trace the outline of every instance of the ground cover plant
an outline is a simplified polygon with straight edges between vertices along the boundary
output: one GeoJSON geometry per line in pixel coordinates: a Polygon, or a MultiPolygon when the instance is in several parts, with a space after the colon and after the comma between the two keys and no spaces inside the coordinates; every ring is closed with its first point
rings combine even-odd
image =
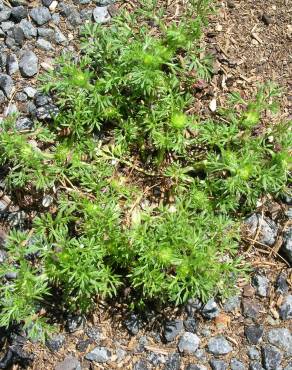
{"type": "Polygon", "coordinates": [[[289,122],[275,122],[261,119],[276,110],[279,91],[270,83],[260,89],[252,101],[247,102],[234,93],[229,102],[214,115],[205,119],[189,112],[194,102],[194,83],[210,77],[211,63],[207,56],[201,58],[200,39],[211,5],[207,0],[191,1],[184,14],[170,22],[164,21],[167,9],[151,1],[143,2],[136,12],[123,12],[107,25],[87,25],[83,32],[82,52],[78,58],[68,55],[61,59],[57,68],[43,78],[43,90],[52,94],[60,112],[46,125],[35,122],[34,129],[24,132],[16,131],[14,118],[4,122],[0,132],[0,162],[11,167],[6,180],[7,188],[15,192],[21,190],[39,197],[45,195],[54,201],[48,210],[42,208],[29,229],[11,231],[6,247],[9,258],[0,268],[2,278],[0,327],[22,322],[31,337],[38,337],[48,328],[45,312],[54,307],[69,312],[86,313],[94,309],[97,297],[109,298],[117,295],[121,289],[131,288],[130,300],[140,306],[150,300],[180,304],[195,296],[203,300],[215,295],[224,296],[235,286],[237,274],[244,270],[241,259],[236,255],[240,237],[239,222],[242,216],[253,209],[263,194],[278,195],[285,191],[289,168],[289,122]],[[158,187],[163,191],[164,199],[152,197],[152,189],[158,187]],[[11,271],[16,273],[15,280],[6,278],[11,271]]]}

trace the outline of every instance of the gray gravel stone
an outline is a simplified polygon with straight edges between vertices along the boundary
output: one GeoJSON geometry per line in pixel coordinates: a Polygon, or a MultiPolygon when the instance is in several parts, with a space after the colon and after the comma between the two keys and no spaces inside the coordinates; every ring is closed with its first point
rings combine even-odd
{"type": "Polygon", "coordinates": [[[100,341],[101,337],[101,331],[99,327],[93,326],[91,327],[87,327],[85,333],[86,331],[86,335],[92,340],[97,343],[100,341]]]}
{"type": "Polygon", "coordinates": [[[27,51],[23,53],[21,58],[19,62],[19,66],[20,72],[23,77],[31,77],[38,73],[38,58],[34,52],[30,51],[27,51]]]}
{"type": "Polygon", "coordinates": [[[244,331],[246,337],[249,343],[254,344],[258,344],[261,339],[262,338],[264,329],[262,325],[251,325],[249,326],[245,326],[244,331]]]}
{"type": "Polygon", "coordinates": [[[181,320],[173,320],[165,322],[164,335],[166,341],[169,342],[173,341],[183,330],[183,321],[181,320]]]}
{"type": "Polygon", "coordinates": [[[186,368],[186,370],[208,370],[206,366],[198,364],[189,364],[186,368]]]}
{"type": "Polygon", "coordinates": [[[83,9],[80,11],[80,15],[83,21],[91,21],[93,16],[93,12],[92,9],[83,9]]]}
{"type": "MultiPolygon", "coordinates": [[[[0,104],[3,104],[5,102],[6,98],[4,93],[1,89],[0,92],[0,104]]],[[[0,123],[1,125],[1,120],[0,123]]]]}
{"type": "Polygon", "coordinates": [[[10,98],[11,95],[14,87],[14,84],[12,79],[9,75],[0,73],[0,88],[6,96],[6,97],[10,98]]]}
{"type": "Polygon", "coordinates": [[[209,362],[212,369],[213,370],[226,370],[227,368],[227,364],[223,360],[211,359],[209,362]]]}
{"type": "Polygon", "coordinates": [[[63,33],[58,29],[56,29],[54,35],[54,39],[56,43],[60,45],[65,44],[66,44],[67,40],[67,39],[63,33]]]}
{"type": "Polygon", "coordinates": [[[28,86],[23,89],[23,90],[26,95],[30,98],[34,98],[35,94],[36,96],[37,91],[36,89],[30,86],[28,86]]]}
{"type": "Polygon", "coordinates": [[[233,296],[229,298],[224,302],[223,307],[225,312],[232,312],[236,310],[240,307],[241,301],[241,297],[237,295],[238,296],[233,296]]]}
{"type": "Polygon", "coordinates": [[[138,361],[134,364],[133,369],[134,370],[149,370],[148,364],[147,363],[145,359],[142,359],[138,361]]]}
{"type": "Polygon", "coordinates": [[[153,352],[149,352],[147,356],[147,360],[153,365],[157,367],[159,367],[159,365],[164,364],[166,362],[166,358],[165,355],[159,354],[153,352]]]}
{"type": "Polygon", "coordinates": [[[8,280],[13,280],[17,278],[17,272],[13,271],[9,272],[8,271],[5,275],[5,278],[8,280]]]}
{"type": "Polygon", "coordinates": [[[0,48],[0,70],[1,72],[5,72],[6,71],[7,57],[7,53],[6,53],[4,48],[0,48]]]}
{"type": "Polygon", "coordinates": [[[44,8],[43,6],[34,8],[30,11],[30,15],[37,25],[40,26],[44,25],[46,23],[51,20],[51,15],[49,10],[45,7],[44,8]]]}
{"type": "Polygon", "coordinates": [[[48,104],[52,103],[52,100],[50,96],[40,93],[36,93],[34,98],[36,106],[39,107],[44,106],[48,104]]]}
{"type": "Polygon", "coordinates": [[[260,242],[269,246],[273,246],[276,240],[278,228],[274,221],[268,218],[265,218],[258,214],[252,214],[250,217],[245,220],[245,223],[249,229],[251,235],[253,238],[256,234],[259,227],[260,229],[259,235],[258,239],[260,242]]]}
{"type": "Polygon", "coordinates": [[[42,4],[47,7],[49,8],[49,7],[53,1],[54,0],[42,0],[42,4]]]}
{"type": "Polygon", "coordinates": [[[286,320],[292,319],[292,295],[288,295],[285,299],[279,310],[279,312],[281,319],[286,320]]]}
{"type": "Polygon", "coordinates": [[[280,251],[288,262],[292,265],[292,227],[289,227],[287,231],[284,232],[283,239],[283,243],[281,247],[280,251]]]}
{"type": "Polygon", "coordinates": [[[42,38],[38,38],[37,43],[36,41],[36,46],[41,49],[46,51],[50,51],[54,50],[53,45],[48,41],[42,38]]]}
{"type": "Polygon", "coordinates": [[[14,28],[12,27],[15,27],[15,24],[14,23],[10,21],[5,21],[7,22],[2,22],[1,25],[1,29],[4,30],[2,31],[6,33],[10,30],[14,28]]]}
{"type": "Polygon", "coordinates": [[[92,350],[92,351],[85,355],[85,357],[87,360],[94,361],[99,363],[103,363],[108,362],[111,356],[111,352],[105,347],[97,347],[92,350]]]}
{"type": "MultiPolygon", "coordinates": [[[[4,263],[7,258],[7,254],[4,250],[0,249],[0,264],[4,263]]],[[[0,211],[2,211],[1,209],[0,211]]]]}
{"type": "Polygon", "coordinates": [[[29,101],[26,105],[26,111],[31,117],[35,117],[36,115],[36,111],[37,109],[35,105],[32,101],[29,101]]]}
{"type": "Polygon", "coordinates": [[[251,300],[244,299],[242,302],[242,305],[243,315],[250,318],[255,319],[258,317],[260,312],[262,308],[258,303],[251,300]]]}
{"type": "Polygon", "coordinates": [[[70,356],[70,357],[65,358],[64,360],[56,365],[55,370],[82,370],[80,362],[75,358],[70,356]]]}
{"type": "Polygon", "coordinates": [[[203,307],[201,311],[203,317],[207,319],[212,319],[218,316],[220,312],[220,310],[217,304],[214,299],[210,299],[203,307]]]}
{"type": "Polygon", "coordinates": [[[28,13],[27,12],[27,8],[23,6],[20,5],[20,6],[13,7],[11,10],[11,15],[14,21],[18,23],[23,19],[25,19],[26,18],[28,13]]]}
{"type": "Polygon", "coordinates": [[[15,128],[20,131],[28,130],[32,129],[33,125],[33,123],[29,118],[25,117],[21,118],[18,118],[15,124],[15,128]]]}
{"type": "Polygon", "coordinates": [[[287,281],[287,278],[285,274],[284,273],[280,273],[277,278],[275,283],[276,289],[277,292],[283,295],[284,294],[286,294],[288,292],[289,288],[287,281]]]}
{"type": "Polygon", "coordinates": [[[187,332],[183,334],[179,341],[178,346],[179,351],[181,352],[193,354],[197,351],[198,347],[199,347],[200,341],[199,337],[195,334],[190,332],[187,332]]]}
{"type": "Polygon", "coordinates": [[[192,333],[196,333],[198,326],[197,320],[193,318],[188,318],[183,322],[185,330],[192,333]]]}
{"type": "Polygon", "coordinates": [[[68,21],[71,25],[75,27],[81,24],[82,22],[79,12],[72,6],[65,4],[67,3],[61,2],[59,4],[60,14],[65,17],[66,17],[68,21]]]}
{"type": "Polygon", "coordinates": [[[170,355],[167,360],[165,364],[164,370],[180,370],[181,361],[180,357],[178,353],[173,353],[175,354],[170,355]]]}
{"type": "Polygon", "coordinates": [[[107,23],[110,19],[110,15],[106,6],[102,6],[104,7],[96,7],[93,11],[93,17],[95,22],[100,24],[107,23]]]}
{"type": "Polygon", "coordinates": [[[252,360],[256,360],[260,359],[261,356],[259,351],[258,350],[255,346],[251,346],[249,347],[248,347],[247,351],[248,357],[252,360]]]}
{"type": "Polygon", "coordinates": [[[282,353],[275,347],[271,345],[266,345],[261,348],[262,352],[262,361],[263,365],[266,370],[280,370],[280,367],[282,359],[282,353]]]}
{"type": "Polygon", "coordinates": [[[245,366],[242,362],[235,358],[234,358],[232,359],[231,360],[230,365],[230,369],[233,370],[245,370],[245,366]]]}
{"type": "Polygon", "coordinates": [[[50,28],[39,27],[37,31],[38,32],[38,36],[41,38],[43,38],[51,41],[52,39],[53,41],[54,34],[54,30],[50,28]]]}
{"type": "Polygon", "coordinates": [[[127,356],[127,351],[123,350],[122,348],[118,348],[116,351],[117,360],[120,362],[121,361],[127,356]]]}
{"type": "Polygon", "coordinates": [[[228,341],[222,336],[218,336],[210,339],[208,343],[208,348],[209,352],[215,355],[225,355],[232,351],[232,347],[228,341]]]}
{"type": "Polygon", "coordinates": [[[98,6],[107,6],[115,3],[117,1],[115,0],[97,0],[96,3],[98,6]]]}
{"type": "Polygon", "coordinates": [[[186,303],[185,309],[188,315],[192,317],[197,311],[201,309],[202,305],[201,301],[200,301],[197,299],[189,299],[187,305],[186,303]]]}
{"type": "Polygon", "coordinates": [[[61,19],[59,15],[60,14],[54,13],[52,16],[52,22],[56,25],[58,25],[60,23],[61,19]]]}
{"type": "Polygon", "coordinates": [[[201,348],[202,349],[198,349],[194,354],[195,357],[200,360],[205,361],[206,359],[206,354],[205,350],[201,348]]]}
{"type": "Polygon", "coordinates": [[[250,362],[249,369],[250,370],[264,370],[264,369],[261,364],[260,362],[252,362],[251,364],[250,362]]]}
{"type": "Polygon", "coordinates": [[[27,101],[28,97],[27,96],[24,92],[19,92],[15,94],[15,99],[18,101],[23,102],[27,101]]]}
{"type": "MultiPolygon", "coordinates": [[[[15,41],[15,42],[18,46],[22,46],[25,40],[25,36],[23,31],[21,27],[19,26],[15,26],[12,31],[12,35],[15,41]]],[[[7,41],[6,39],[6,43],[7,45],[7,41]]]]}
{"type": "Polygon", "coordinates": [[[31,22],[26,19],[24,19],[19,23],[19,27],[21,27],[23,31],[24,35],[26,39],[30,39],[37,36],[37,29],[31,22]]]}
{"type": "Polygon", "coordinates": [[[8,8],[7,10],[4,10],[0,11],[0,23],[6,21],[10,18],[11,12],[8,8]]]}
{"type": "Polygon", "coordinates": [[[18,113],[18,109],[16,104],[12,103],[14,104],[9,104],[4,110],[4,116],[6,117],[11,115],[16,114],[18,113]]]}
{"type": "Polygon", "coordinates": [[[273,329],[268,332],[267,338],[269,342],[270,343],[278,347],[282,350],[286,352],[288,356],[292,356],[292,336],[290,332],[287,328],[280,328],[276,329],[273,329]]]}
{"type": "Polygon", "coordinates": [[[15,73],[19,70],[19,67],[17,58],[15,54],[9,54],[6,61],[6,70],[9,75],[13,75],[15,73]]]}
{"type": "Polygon", "coordinates": [[[85,323],[84,317],[81,315],[69,315],[67,319],[66,326],[69,332],[72,333],[83,328],[85,323]]]}
{"type": "Polygon", "coordinates": [[[292,370],[292,361],[291,363],[290,361],[284,369],[285,370],[292,370]]]}
{"type": "Polygon", "coordinates": [[[142,321],[138,315],[134,313],[131,313],[127,319],[125,319],[124,323],[128,331],[133,335],[139,334],[138,333],[142,326],[142,321]]]}
{"type": "Polygon", "coordinates": [[[252,280],[253,285],[256,290],[257,294],[262,297],[267,297],[269,288],[269,280],[265,277],[261,275],[255,275],[252,280]]]}
{"type": "Polygon", "coordinates": [[[56,352],[61,349],[65,341],[65,336],[60,334],[56,335],[46,341],[46,345],[49,349],[50,351],[55,352],[56,352]]]}

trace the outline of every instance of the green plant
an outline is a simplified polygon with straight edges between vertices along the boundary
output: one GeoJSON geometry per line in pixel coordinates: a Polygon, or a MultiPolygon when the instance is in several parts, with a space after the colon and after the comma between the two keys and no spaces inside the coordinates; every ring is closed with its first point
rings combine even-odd
{"type": "Polygon", "coordinates": [[[128,24],[127,14],[114,19],[109,27],[102,27],[98,25],[89,25],[84,28],[83,56],[77,61],[67,57],[60,62],[61,67],[46,77],[46,89],[54,92],[59,105],[62,109],[56,120],[56,126],[61,129],[66,127],[72,136],[80,138],[89,132],[96,132],[109,126],[115,128],[115,142],[121,146],[124,151],[139,149],[143,159],[150,153],[156,152],[159,164],[163,159],[166,151],[173,150],[182,154],[189,144],[185,132],[192,122],[192,118],[184,113],[194,100],[191,94],[195,78],[209,78],[210,64],[208,60],[200,60],[198,42],[201,36],[202,20],[198,15],[194,20],[183,17],[179,23],[168,24],[156,18],[157,34],[152,34],[151,27],[144,22],[140,26],[133,16],[128,24]]]}
{"type": "Polygon", "coordinates": [[[3,283],[0,291],[1,327],[23,322],[32,337],[45,332],[46,321],[42,313],[52,309],[50,299],[57,291],[60,310],[86,313],[93,309],[97,297],[107,298],[116,295],[122,287],[131,287],[131,299],[140,305],[150,300],[180,304],[195,296],[205,300],[212,295],[224,296],[234,288],[237,275],[246,269],[236,254],[238,244],[240,217],[253,208],[260,197],[267,193],[277,195],[283,191],[288,180],[290,131],[288,123],[277,123],[265,118],[276,106],[278,90],[269,84],[261,88],[253,101],[246,102],[237,94],[232,94],[230,103],[206,120],[187,112],[194,100],[193,86],[198,78],[208,79],[210,69],[209,59],[200,60],[199,40],[209,7],[207,0],[192,1],[179,21],[167,22],[167,10],[150,0],[132,14],[124,13],[108,26],[91,25],[85,28],[82,53],[77,60],[69,56],[63,57],[59,68],[44,77],[44,90],[52,93],[61,111],[49,126],[37,124],[33,130],[25,133],[16,131],[14,119],[6,121],[0,131],[0,163],[11,166],[5,184],[12,192],[20,188],[39,200],[41,193],[52,195],[53,206],[46,210],[38,204],[39,215],[33,220],[31,231],[11,231],[7,247],[8,259],[0,268],[3,283]],[[161,188],[164,199],[157,200],[150,193],[155,185],[161,188]],[[13,270],[18,274],[14,280],[7,279],[7,274],[13,270]]]}

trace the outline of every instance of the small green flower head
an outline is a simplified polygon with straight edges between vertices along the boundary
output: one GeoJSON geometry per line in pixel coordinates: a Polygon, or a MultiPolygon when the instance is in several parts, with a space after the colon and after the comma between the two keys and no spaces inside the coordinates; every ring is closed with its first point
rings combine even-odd
{"type": "Polygon", "coordinates": [[[180,112],[176,112],[172,115],[171,120],[171,126],[176,129],[181,130],[182,130],[187,126],[188,122],[187,116],[184,113],[180,112]]]}

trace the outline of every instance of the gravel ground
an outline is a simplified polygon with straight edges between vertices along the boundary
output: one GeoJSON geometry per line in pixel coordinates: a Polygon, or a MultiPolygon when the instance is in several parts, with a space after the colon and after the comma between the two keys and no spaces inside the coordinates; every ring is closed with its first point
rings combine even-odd
{"type": "MultiPolygon", "coordinates": [[[[117,302],[101,305],[98,311],[85,321],[82,317],[65,317],[60,331],[44,346],[28,342],[20,335],[10,335],[3,348],[0,368],[9,368],[14,359],[19,362],[14,368],[69,370],[86,369],[131,369],[198,370],[211,369],[292,370],[292,290],[292,270],[287,266],[292,265],[292,217],[291,199],[286,199],[281,202],[269,202],[246,220],[246,242],[249,248],[242,248],[254,271],[250,282],[238,281],[238,293],[225,302],[210,301],[204,305],[194,299],[185,306],[175,309],[168,307],[158,314],[151,309],[142,316],[126,313],[122,305],[117,302]]],[[[101,0],[97,3],[87,0],[63,1],[30,1],[18,0],[0,1],[0,119],[14,112],[20,113],[17,123],[20,130],[30,127],[34,118],[42,120],[58,111],[50,98],[39,94],[37,90],[37,79],[39,74],[54,67],[54,57],[68,51],[78,54],[78,27],[87,22],[108,22],[117,9],[111,0],[101,0]]],[[[289,22],[290,8],[285,1],[266,2],[267,1],[229,1],[220,3],[219,15],[213,17],[204,42],[215,58],[216,71],[209,89],[202,90],[199,109],[208,109],[209,99],[237,90],[248,96],[253,92],[257,84],[271,77],[281,85],[286,92],[283,102],[283,116],[291,115],[291,54],[290,48],[292,26],[289,22]]],[[[20,204],[11,204],[8,196],[0,192],[0,215],[5,213],[11,225],[20,225],[24,216],[20,204]]],[[[0,248],[5,235],[5,227],[0,228],[0,248]]],[[[4,251],[0,249],[0,261],[5,258],[4,251]]]]}

